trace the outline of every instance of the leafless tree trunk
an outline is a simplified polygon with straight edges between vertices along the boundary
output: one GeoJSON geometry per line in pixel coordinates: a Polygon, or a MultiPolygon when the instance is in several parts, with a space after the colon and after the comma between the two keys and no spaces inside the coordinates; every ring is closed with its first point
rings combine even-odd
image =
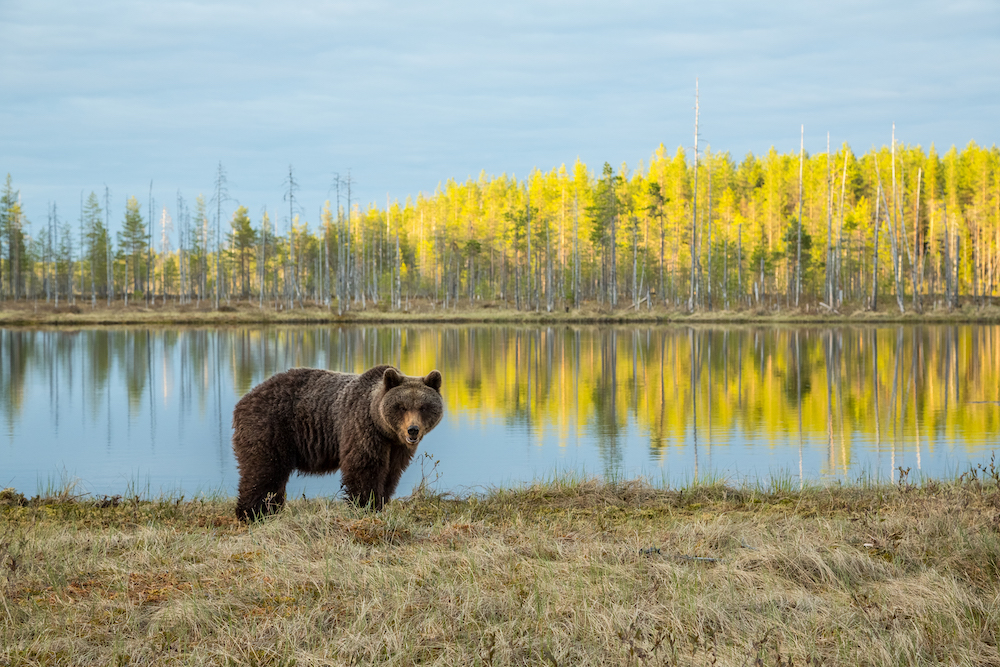
{"type": "Polygon", "coordinates": [[[151,180],[150,185],[148,205],[148,223],[146,244],[147,246],[147,268],[144,295],[147,306],[149,305],[152,290],[153,270],[152,242],[153,222],[152,216],[153,204],[152,190],[153,186],[153,181],[151,180]]]}
{"type": "Polygon", "coordinates": [[[554,305],[553,299],[554,293],[552,282],[553,280],[553,273],[552,258],[550,237],[551,223],[547,217],[545,222],[546,240],[546,270],[545,289],[547,312],[552,312],[554,305]]]}
{"type": "MultiPolygon", "coordinates": [[[[918,168],[918,176],[915,202],[914,235],[914,242],[913,255],[910,259],[911,267],[911,280],[913,291],[913,307],[916,312],[922,312],[922,306],[920,300],[920,292],[922,288],[922,275],[919,269],[920,262],[919,259],[920,254],[919,243],[919,223],[920,201],[922,178],[922,169],[918,168]]],[[[904,243],[906,239],[905,226],[904,228],[904,243]]]]}
{"type": "Polygon", "coordinates": [[[350,171],[348,171],[348,176],[345,182],[347,189],[347,206],[345,222],[346,239],[345,254],[345,259],[347,266],[346,278],[348,309],[351,293],[355,291],[355,298],[359,298],[356,292],[356,277],[355,273],[356,265],[353,254],[352,233],[351,221],[352,215],[352,205],[351,188],[352,182],[350,171]]]}
{"type": "Polygon", "coordinates": [[[846,189],[846,181],[848,157],[848,152],[845,147],[844,154],[844,161],[842,179],[842,188],[841,192],[838,231],[836,270],[836,278],[838,289],[837,301],[838,307],[842,302],[843,289],[842,280],[842,248],[843,230],[844,212],[846,189]]]}
{"type": "Polygon", "coordinates": [[[692,208],[691,243],[691,262],[690,293],[688,303],[688,311],[694,311],[696,296],[698,290],[696,285],[698,276],[697,267],[698,262],[697,243],[697,213],[698,183],[698,133],[699,111],[698,80],[696,77],[695,123],[694,142],[694,182],[692,208]]]}
{"type": "Polygon", "coordinates": [[[638,243],[638,220],[634,215],[632,216],[633,238],[633,263],[632,290],[633,308],[637,309],[639,303],[637,267],[638,243]]]}
{"type": "Polygon", "coordinates": [[[726,224],[723,241],[723,267],[722,286],[724,305],[724,309],[729,310],[728,278],[728,247],[729,237],[731,233],[731,218],[726,220],[726,224]]]}
{"type": "Polygon", "coordinates": [[[579,243],[579,214],[578,197],[575,193],[574,198],[574,304],[577,309],[580,305],[580,266],[579,243]]]}
{"type": "Polygon", "coordinates": [[[399,310],[402,308],[401,275],[402,262],[399,235],[399,221],[397,221],[395,232],[396,272],[396,309],[399,310]]]}
{"type": "Polygon", "coordinates": [[[298,185],[294,178],[293,168],[290,163],[288,172],[287,189],[285,197],[289,204],[289,257],[288,261],[290,265],[289,270],[292,276],[290,283],[287,287],[288,294],[287,295],[289,308],[294,308],[295,299],[299,298],[301,303],[298,281],[298,266],[296,262],[295,243],[294,218],[295,204],[294,206],[295,195],[298,185]]]}
{"type": "Polygon", "coordinates": [[[738,296],[738,300],[742,301],[744,294],[742,282],[742,223],[743,217],[740,216],[738,225],[737,252],[738,296]]]}
{"type": "Polygon", "coordinates": [[[827,202],[828,224],[827,254],[826,265],[826,281],[827,303],[830,308],[834,308],[834,276],[833,253],[832,226],[832,206],[833,188],[831,176],[831,169],[830,136],[828,131],[827,142],[827,150],[826,154],[827,172],[828,197],[827,202]]]}
{"type": "Polygon", "coordinates": [[[528,308],[534,307],[537,311],[537,294],[535,284],[535,275],[532,266],[531,231],[531,217],[530,194],[528,190],[528,182],[525,186],[527,203],[526,214],[527,259],[528,293],[528,308]]]}
{"type": "MultiPolygon", "coordinates": [[[[221,161],[218,166],[216,182],[216,190],[215,197],[217,206],[216,227],[215,231],[216,267],[216,278],[214,288],[214,308],[218,310],[219,304],[220,292],[222,281],[222,263],[221,228],[221,204],[224,199],[228,198],[227,183],[225,173],[221,161]]],[[[207,255],[207,247],[205,251],[207,255]]]]}
{"type": "Polygon", "coordinates": [[[107,282],[107,296],[108,306],[111,306],[114,296],[114,289],[112,257],[112,246],[110,230],[110,192],[107,186],[105,186],[105,213],[106,221],[105,225],[106,239],[106,260],[107,282]]]}
{"type": "Polygon", "coordinates": [[[899,256],[895,232],[890,213],[888,204],[885,198],[885,193],[882,185],[879,170],[878,161],[876,158],[875,163],[879,187],[879,191],[885,211],[885,215],[886,221],[889,226],[890,246],[891,257],[893,264],[893,271],[896,301],[901,313],[905,312],[900,276],[900,271],[899,256]]]}
{"type": "Polygon", "coordinates": [[[880,217],[880,207],[882,199],[881,194],[881,185],[878,185],[879,191],[876,197],[876,207],[874,225],[873,259],[872,264],[872,288],[870,308],[873,312],[877,310],[878,285],[878,278],[877,274],[878,266],[878,257],[880,217]]]}
{"type": "Polygon", "coordinates": [[[947,307],[953,308],[952,293],[951,247],[950,234],[947,213],[947,204],[944,204],[943,237],[943,257],[942,262],[945,281],[945,300],[947,307]]]}
{"type": "Polygon", "coordinates": [[[259,265],[259,273],[260,275],[259,284],[258,307],[262,309],[266,286],[267,273],[266,268],[267,229],[268,215],[265,207],[261,217],[261,249],[259,265]]]}
{"type": "Polygon", "coordinates": [[[712,281],[713,277],[712,266],[712,184],[712,171],[711,162],[708,165],[708,190],[707,194],[708,198],[706,213],[707,219],[707,232],[706,236],[707,258],[707,272],[706,289],[708,309],[713,310],[712,287],[712,281]]]}
{"type": "Polygon", "coordinates": [[[804,143],[804,125],[801,126],[800,143],[799,187],[799,206],[797,232],[796,267],[795,296],[794,304],[798,308],[801,289],[801,248],[802,226],[803,183],[804,143]]]}
{"type": "MultiPolygon", "coordinates": [[[[897,194],[897,187],[895,169],[896,162],[895,153],[895,139],[894,134],[895,126],[893,122],[892,135],[892,161],[893,195],[894,201],[893,214],[894,219],[898,219],[902,244],[911,267],[911,285],[913,292],[914,309],[920,312],[917,290],[917,282],[915,278],[915,270],[913,259],[910,254],[909,246],[902,207],[903,193],[897,194]]],[[[897,267],[895,273],[897,277],[897,290],[901,284],[902,256],[897,250],[897,267]]],[[[903,297],[903,293],[896,298],[900,301],[903,297]]],[[[905,172],[902,177],[905,184],[905,172]]]]}

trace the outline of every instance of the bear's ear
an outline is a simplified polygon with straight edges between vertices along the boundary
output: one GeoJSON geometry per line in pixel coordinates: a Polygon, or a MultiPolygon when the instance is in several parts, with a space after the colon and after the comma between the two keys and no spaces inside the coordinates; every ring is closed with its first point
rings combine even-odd
{"type": "Polygon", "coordinates": [[[389,367],[384,371],[383,380],[386,390],[388,390],[400,385],[403,381],[403,376],[393,367],[389,367]]]}
{"type": "Polygon", "coordinates": [[[440,389],[442,382],[442,376],[440,372],[435,369],[423,378],[424,383],[431,388],[440,393],[440,389]]]}

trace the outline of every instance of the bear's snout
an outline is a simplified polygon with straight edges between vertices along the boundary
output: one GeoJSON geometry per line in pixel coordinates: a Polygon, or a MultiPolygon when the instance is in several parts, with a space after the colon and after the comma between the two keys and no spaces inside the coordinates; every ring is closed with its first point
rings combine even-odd
{"type": "Polygon", "coordinates": [[[410,425],[407,430],[407,442],[410,444],[414,444],[418,442],[420,431],[419,427],[415,425],[410,425]]]}

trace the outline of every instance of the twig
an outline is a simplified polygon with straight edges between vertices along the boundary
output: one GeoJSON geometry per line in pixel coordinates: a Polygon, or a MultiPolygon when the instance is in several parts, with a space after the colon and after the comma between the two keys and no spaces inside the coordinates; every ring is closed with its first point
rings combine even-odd
{"type": "Polygon", "coordinates": [[[663,554],[661,550],[657,547],[650,547],[648,548],[640,549],[639,553],[646,556],[657,555],[661,555],[665,557],[698,562],[705,562],[712,563],[723,562],[725,558],[704,557],[682,554],[663,554]]]}
{"type": "Polygon", "coordinates": [[[726,559],[722,558],[708,557],[701,557],[688,555],[678,554],[673,556],[673,557],[681,560],[685,560],[699,562],[715,563],[722,562],[726,559]]]}

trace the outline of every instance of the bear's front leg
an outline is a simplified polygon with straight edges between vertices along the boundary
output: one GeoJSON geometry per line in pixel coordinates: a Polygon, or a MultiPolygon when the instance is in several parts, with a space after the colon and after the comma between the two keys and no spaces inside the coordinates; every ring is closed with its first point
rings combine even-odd
{"type": "Polygon", "coordinates": [[[389,461],[384,489],[386,500],[391,499],[396,490],[400,478],[403,472],[409,465],[415,452],[408,447],[396,445],[392,448],[389,461]]]}
{"type": "Polygon", "coordinates": [[[241,470],[236,511],[237,518],[244,522],[250,522],[279,511],[284,505],[286,485],[291,473],[291,468],[279,466],[275,467],[245,465],[241,463],[241,470]]]}
{"type": "Polygon", "coordinates": [[[341,465],[342,479],[342,485],[346,492],[348,499],[361,507],[368,507],[377,511],[382,509],[386,500],[385,493],[385,485],[387,473],[386,462],[370,457],[363,457],[363,459],[353,461],[349,464],[345,462],[341,465]]]}

